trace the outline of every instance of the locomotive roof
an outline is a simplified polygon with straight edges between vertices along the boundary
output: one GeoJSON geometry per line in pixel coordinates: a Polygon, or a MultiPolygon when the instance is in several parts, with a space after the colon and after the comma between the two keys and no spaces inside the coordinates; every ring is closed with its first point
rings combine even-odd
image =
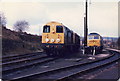
{"type": "Polygon", "coordinates": [[[88,35],[100,35],[97,33],[91,33],[88,35]]]}
{"type": "Polygon", "coordinates": [[[44,25],[52,25],[50,24],[60,25],[64,27],[68,30],[78,35],[79,37],[79,35],[71,30],[67,27],[61,23],[54,21],[50,21],[52,22],[48,22],[48,23],[44,25]]]}
{"type": "Polygon", "coordinates": [[[60,25],[65,26],[63,24],[55,21],[50,21],[52,22],[48,22],[48,23],[44,25],[52,25],[50,24],[60,25]]]}

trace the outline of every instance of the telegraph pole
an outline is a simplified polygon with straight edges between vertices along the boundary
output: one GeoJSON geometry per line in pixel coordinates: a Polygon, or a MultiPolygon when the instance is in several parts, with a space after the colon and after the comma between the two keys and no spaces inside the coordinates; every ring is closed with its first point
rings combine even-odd
{"type": "Polygon", "coordinates": [[[86,51],[87,44],[87,40],[88,31],[88,27],[87,23],[88,25],[87,21],[88,23],[87,18],[88,14],[87,16],[88,10],[88,0],[85,0],[85,6],[84,10],[85,8],[84,13],[84,52],[85,50],[84,54],[85,54],[87,50],[86,51]]]}

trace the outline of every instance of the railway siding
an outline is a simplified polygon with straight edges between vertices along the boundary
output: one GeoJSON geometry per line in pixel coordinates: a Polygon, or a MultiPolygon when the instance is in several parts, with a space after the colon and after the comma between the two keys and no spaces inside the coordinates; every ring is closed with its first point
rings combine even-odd
{"type": "Polygon", "coordinates": [[[72,64],[68,64],[67,66],[67,64],[63,66],[62,65],[62,64],[56,62],[56,63],[53,64],[53,67],[45,68],[40,68],[39,66],[39,70],[38,68],[35,72],[35,69],[33,72],[31,68],[31,73],[29,72],[23,73],[25,72],[14,75],[6,77],[5,78],[17,79],[27,77],[29,77],[41,74],[51,71],[56,71],[60,69],[65,69],[66,68],[79,66],[84,65],[90,63],[97,62],[105,59],[108,58],[112,57],[114,55],[111,55],[105,58],[102,57],[102,60],[100,56],[98,59],[98,57],[94,60],[92,59],[91,61],[90,59],[82,60],[78,62],[75,62],[77,63],[70,65],[72,64]],[[57,64],[61,64],[59,65],[57,66],[59,67],[54,67],[54,64],[56,65],[57,64]],[[61,68],[60,66],[61,65],[61,68]]]}
{"type": "Polygon", "coordinates": [[[109,48],[107,48],[105,49],[115,51],[120,53],[120,50],[109,48]]]}
{"type": "Polygon", "coordinates": [[[42,64],[46,62],[55,60],[57,58],[52,59],[54,58],[46,58],[48,59],[44,59],[31,62],[26,63],[18,66],[19,65],[17,65],[13,67],[12,66],[8,68],[8,67],[3,68],[3,73],[13,72],[17,70],[20,70],[31,67],[32,66],[34,66],[38,64],[42,64]]]}

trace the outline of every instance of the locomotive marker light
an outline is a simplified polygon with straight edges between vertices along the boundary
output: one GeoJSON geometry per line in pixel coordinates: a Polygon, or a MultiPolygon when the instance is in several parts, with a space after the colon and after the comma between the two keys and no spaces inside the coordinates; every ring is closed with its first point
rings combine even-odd
{"type": "Polygon", "coordinates": [[[51,39],[52,44],[54,41],[54,39],[51,39]]]}
{"type": "Polygon", "coordinates": [[[61,39],[56,39],[56,43],[57,41],[59,44],[60,40],[61,39]]]}
{"type": "Polygon", "coordinates": [[[47,38],[44,40],[47,42],[49,42],[49,39],[47,38]]]}

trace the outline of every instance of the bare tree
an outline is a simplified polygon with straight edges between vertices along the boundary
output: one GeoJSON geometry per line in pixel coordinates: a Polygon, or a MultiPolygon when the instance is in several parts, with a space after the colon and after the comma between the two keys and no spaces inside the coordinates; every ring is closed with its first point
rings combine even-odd
{"type": "Polygon", "coordinates": [[[26,21],[24,20],[20,20],[22,21],[17,21],[14,25],[14,29],[19,32],[22,32],[28,29],[29,27],[29,23],[26,21]]]}
{"type": "Polygon", "coordinates": [[[0,26],[2,26],[6,27],[6,22],[7,24],[6,18],[3,12],[0,11],[0,26]]]}

